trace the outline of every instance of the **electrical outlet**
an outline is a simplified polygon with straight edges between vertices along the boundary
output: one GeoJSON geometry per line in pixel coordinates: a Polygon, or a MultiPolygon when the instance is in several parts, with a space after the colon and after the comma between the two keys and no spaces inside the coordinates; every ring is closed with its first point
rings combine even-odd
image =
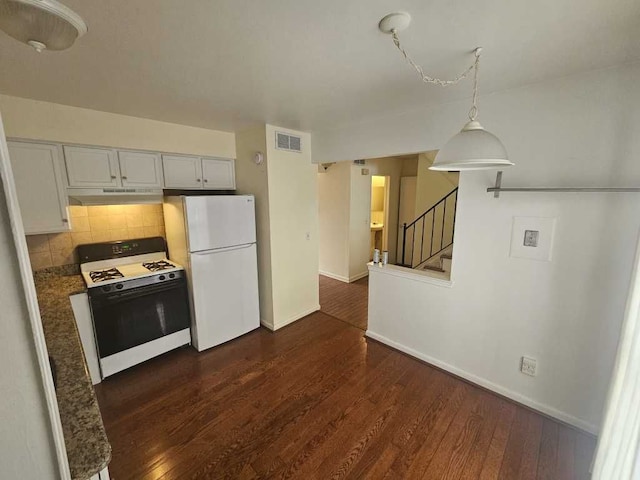
{"type": "Polygon", "coordinates": [[[523,356],[521,359],[521,364],[520,369],[522,373],[531,376],[536,376],[537,366],[537,360],[532,358],[523,356]]]}

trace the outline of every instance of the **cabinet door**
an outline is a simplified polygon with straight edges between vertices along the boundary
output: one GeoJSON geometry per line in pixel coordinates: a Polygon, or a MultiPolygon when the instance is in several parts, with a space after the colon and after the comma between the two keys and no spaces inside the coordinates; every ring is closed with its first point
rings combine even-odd
{"type": "Polygon", "coordinates": [[[162,188],[162,180],[160,160],[159,154],[154,153],[140,152],[118,151],[119,165],[122,185],[126,187],[137,187],[158,188],[162,188]]]}
{"type": "Polygon", "coordinates": [[[67,209],[68,201],[64,187],[61,162],[63,157],[59,145],[19,142],[8,142],[9,154],[15,181],[19,205],[26,234],[36,234],[61,232],[70,230],[68,219],[67,209]]]}
{"type": "Polygon", "coordinates": [[[233,159],[215,158],[202,158],[203,180],[204,183],[203,188],[208,189],[224,189],[235,190],[235,163],[233,159]]]}
{"type": "Polygon", "coordinates": [[[164,175],[164,184],[166,188],[202,189],[202,170],[201,159],[198,157],[171,155],[163,155],[162,160],[164,175]]]}
{"type": "Polygon", "coordinates": [[[64,151],[68,182],[70,187],[81,187],[85,188],[98,187],[113,187],[120,186],[118,167],[115,151],[108,149],[83,147],[69,146],[64,146],[64,151]]]}

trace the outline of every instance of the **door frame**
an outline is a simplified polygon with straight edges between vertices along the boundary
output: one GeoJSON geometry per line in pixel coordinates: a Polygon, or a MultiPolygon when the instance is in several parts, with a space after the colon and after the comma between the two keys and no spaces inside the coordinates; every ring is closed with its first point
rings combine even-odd
{"type": "Polygon", "coordinates": [[[56,394],[40,313],[30,261],[26,242],[26,238],[19,208],[18,199],[13,176],[3,122],[0,114],[0,176],[2,180],[16,253],[24,295],[34,341],[34,348],[40,373],[50,424],[60,478],[64,480],[70,480],[71,476],[56,394]]]}

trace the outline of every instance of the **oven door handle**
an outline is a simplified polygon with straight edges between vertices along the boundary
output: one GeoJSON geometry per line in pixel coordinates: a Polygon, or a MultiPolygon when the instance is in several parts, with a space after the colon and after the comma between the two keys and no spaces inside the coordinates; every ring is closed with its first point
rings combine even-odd
{"type": "Polygon", "coordinates": [[[108,302],[114,302],[127,300],[133,298],[138,298],[177,288],[181,288],[185,283],[182,279],[175,281],[155,285],[140,287],[130,290],[108,295],[93,298],[92,300],[97,300],[101,303],[108,302]]]}

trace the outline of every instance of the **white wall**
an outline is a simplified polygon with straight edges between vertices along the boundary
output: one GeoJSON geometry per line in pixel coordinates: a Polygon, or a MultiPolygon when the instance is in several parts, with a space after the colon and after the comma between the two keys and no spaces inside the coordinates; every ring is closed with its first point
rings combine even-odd
{"type": "Polygon", "coordinates": [[[0,479],[49,479],[58,478],[58,470],[50,425],[35,351],[35,347],[25,303],[13,239],[11,233],[3,188],[0,181],[0,263],[2,270],[0,277],[0,304],[2,308],[0,335],[0,363],[4,368],[0,369],[0,456],[0,479]]]}
{"type": "Polygon", "coordinates": [[[236,179],[238,192],[254,194],[256,198],[256,208],[261,323],[274,331],[310,313],[319,309],[318,260],[318,213],[317,166],[311,163],[311,139],[308,133],[287,130],[269,125],[263,125],[236,135],[236,179]],[[302,136],[302,153],[282,151],[275,148],[275,130],[302,136]],[[253,161],[254,154],[259,151],[264,154],[264,163],[258,166],[253,161]]]}
{"type": "Polygon", "coordinates": [[[237,192],[241,194],[251,194],[255,195],[257,247],[259,269],[259,289],[261,322],[273,326],[273,298],[271,264],[271,249],[269,203],[269,196],[267,172],[267,164],[265,160],[261,165],[256,165],[253,160],[255,152],[262,152],[265,156],[267,151],[265,131],[265,127],[261,126],[250,130],[236,133],[236,151],[237,155],[235,164],[237,192]]]}
{"type": "Polygon", "coordinates": [[[11,137],[126,148],[154,150],[159,151],[235,158],[235,138],[233,133],[193,127],[63,105],[4,95],[0,95],[0,107],[5,123],[6,136],[11,137]]]}
{"type": "Polygon", "coordinates": [[[269,204],[271,235],[271,260],[273,291],[273,328],[277,329],[314,311],[319,310],[318,217],[317,167],[311,161],[311,134],[266,125],[269,204]],[[275,131],[295,134],[302,138],[302,153],[297,153],[275,149],[275,131]]]}
{"type": "MultiPolygon", "coordinates": [[[[640,219],[640,202],[637,194],[507,193],[497,200],[484,190],[494,182],[495,174],[470,172],[461,174],[452,277],[454,284],[450,289],[390,276],[371,279],[370,332],[414,353],[586,429],[597,431],[616,349],[640,219]],[[557,218],[553,262],[539,262],[509,257],[510,230],[513,216],[549,216],[557,218]],[[538,358],[538,377],[530,378],[517,371],[522,354],[538,358]]],[[[480,98],[480,121],[503,140],[516,166],[505,172],[503,186],[640,185],[640,165],[637,158],[640,144],[637,128],[640,118],[640,65],[636,64],[545,82],[480,98]]],[[[439,148],[463,123],[468,104],[456,102],[314,134],[316,162],[439,148]]]]}
{"type": "Polygon", "coordinates": [[[349,162],[341,162],[330,166],[327,171],[318,174],[318,201],[319,223],[319,267],[320,273],[347,282],[349,278],[349,267],[348,263],[349,249],[349,237],[348,232],[349,226],[350,206],[350,173],[351,167],[349,162]]]}

